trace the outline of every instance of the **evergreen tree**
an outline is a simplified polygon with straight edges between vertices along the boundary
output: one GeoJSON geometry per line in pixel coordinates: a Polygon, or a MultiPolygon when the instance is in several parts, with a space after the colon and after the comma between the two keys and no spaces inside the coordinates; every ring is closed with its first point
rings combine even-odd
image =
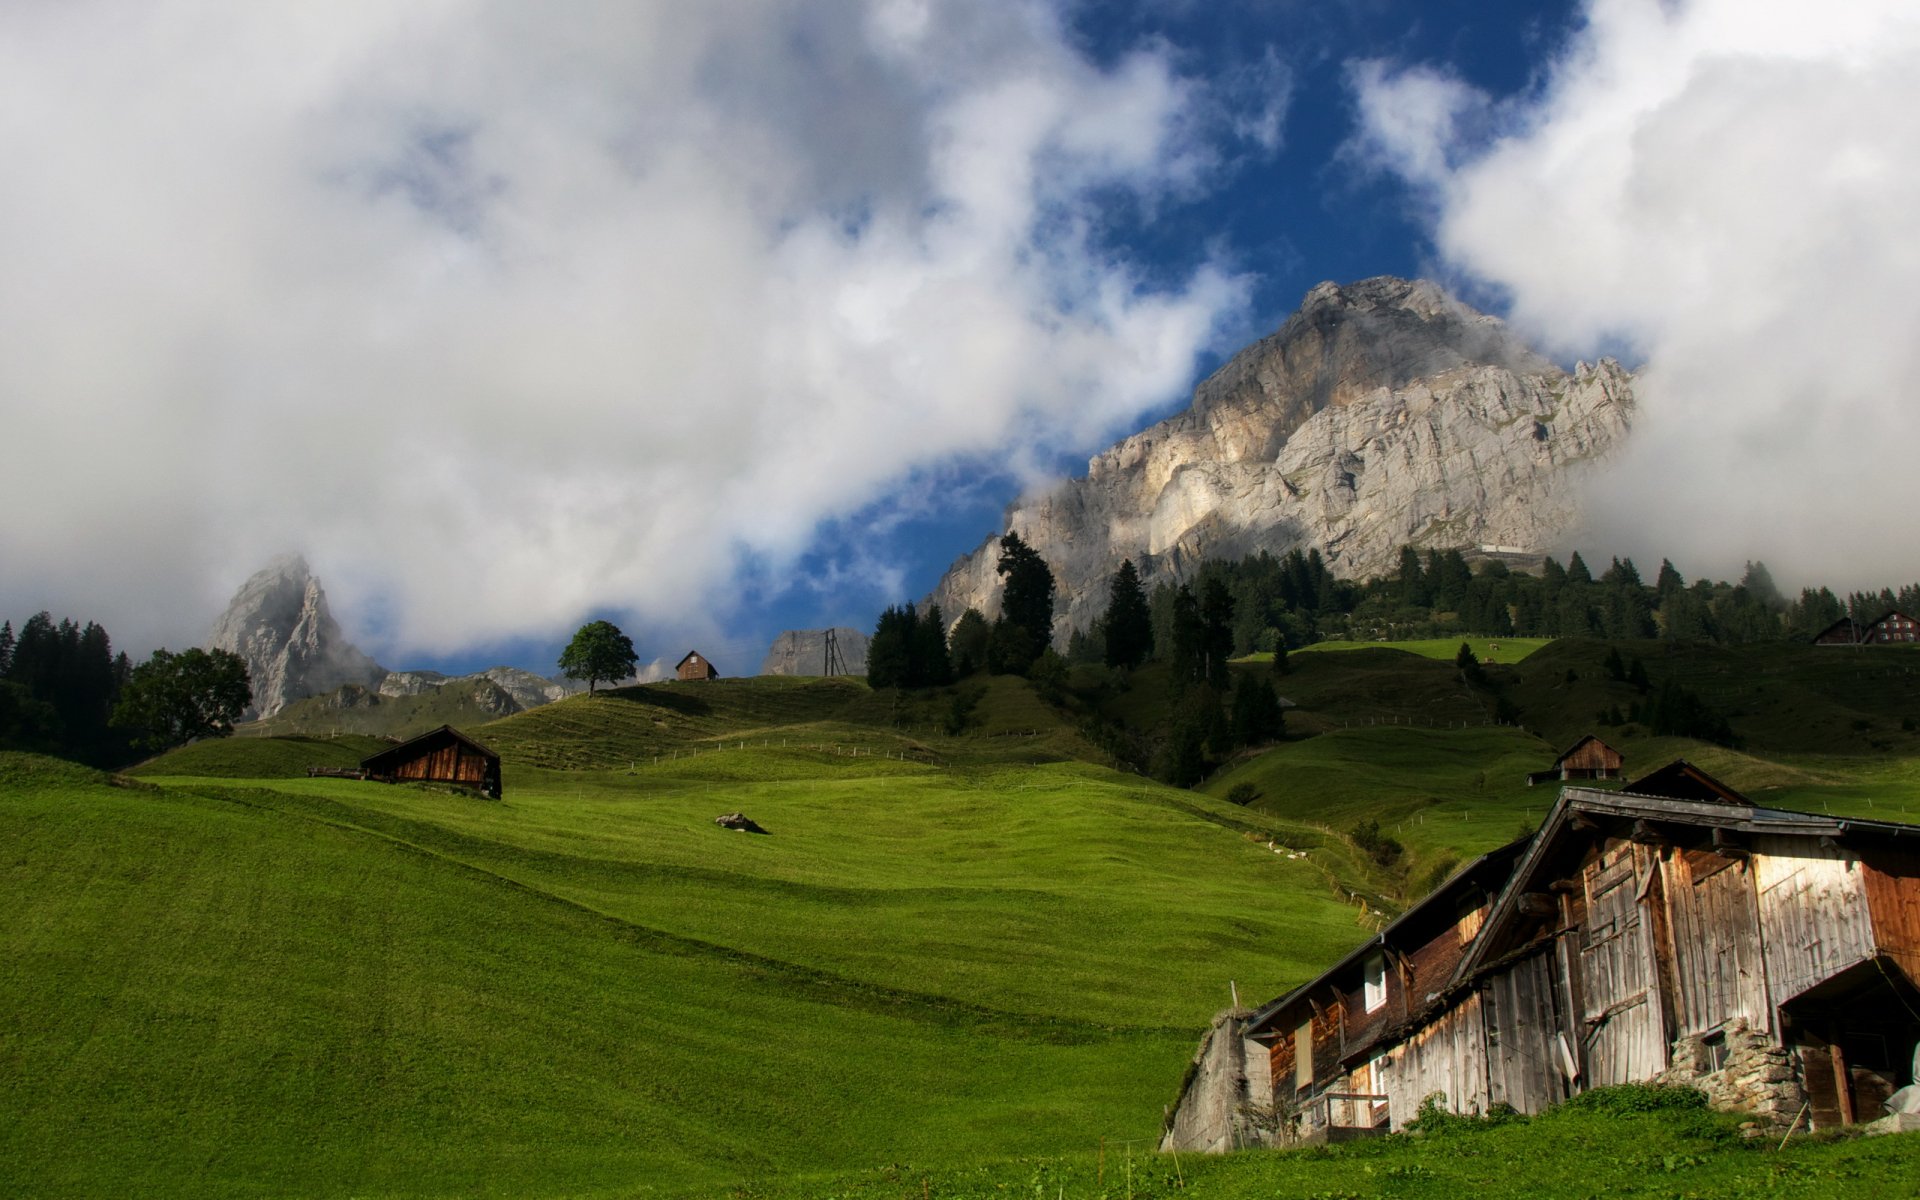
{"type": "Polygon", "coordinates": [[[1278,739],[1284,731],[1284,713],[1271,681],[1256,674],[1242,674],[1233,694],[1231,725],[1232,740],[1239,746],[1251,746],[1267,743],[1278,739]]]}
{"type": "Polygon", "coordinates": [[[1290,672],[1291,665],[1289,661],[1286,641],[1282,638],[1276,640],[1272,653],[1271,670],[1275,676],[1284,676],[1290,672]]]}
{"type": "Polygon", "coordinates": [[[988,666],[991,673],[1025,675],[1041,652],[1046,649],[1027,629],[1013,622],[1003,613],[991,626],[988,650],[988,666]]]}
{"type": "MultiPolygon", "coordinates": [[[[1786,601],[1779,591],[1764,563],[1757,561],[1748,561],[1739,587],[1743,588],[1756,603],[1766,610],[1777,612],[1786,608],[1786,601]]],[[[1885,608],[1892,609],[1894,605],[1890,593],[1885,608]]]]}
{"type": "MultiPolygon", "coordinates": [[[[1026,631],[1035,646],[1034,654],[1050,645],[1052,639],[1055,592],[1055,580],[1045,561],[1016,534],[1011,531],[1001,538],[997,572],[1005,581],[1002,603],[1003,614],[1011,623],[1026,631]]],[[[1026,662],[1019,664],[1019,670],[1025,670],[1026,662]]]]}
{"type": "Polygon", "coordinates": [[[943,686],[951,682],[953,677],[944,618],[938,604],[933,604],[920,616],[915,629],[909,686],[943,686]]]}
{"type": "Polygon", "coordinates": [[[910,685],[918,623],[911,604],[903,608],[890,605],[880,615],[867,649],[867,676],[870,687],[876,689],[905,687],[910,685]]]}
{"type": "Polygon", "coordinates": [[[977,608],[969,607],[956,623],[949,639],[952,672],[955,678],[964,678],[988,668],[991,628],[977,608]]]}
{"type": "Polygon", "coordinates": [[[1685,585],[1684,579],[1670,561],[1663,558],[1657,577],[1655,587],[1660,603],[1664,604],[1671,595],[1684,589],[1685,585]]]}
{"type": "Polygon", "coordinates": [[[1585,586],[1594,583],[1591,573],[1578,551],[1574,551],[1570,556],[1566,569],[1566,581],[1570,584],[1585,586]]]}
{"type": "Polygon", "coordinates": [[[0,679],[6,679],[10,673],[15,638],[10,621],[0,622],[0,679]]]}
{"type": "Polygon", "coordinates": [[[1403,546],[1400,552],[1396,574],[1397,600],[1404,607],[1425,607],[1430,601],[1428,582],[1422,569],[1418,553],[1410,546],[1403,546]]]}
{"type": "Polygon", "coordinates": [[[1112,668],[1136,668],[1152,655],[1154,633],[1150,608],[1134,564],[1127,558],[1115,573],[1110,586],[1110,597],[1103,621],[1105,633],[1105,662],[1112,668]]]}
{"type": "Polygon", "coordinates": [[[1204,585],[1200,605],[1200,617],[1203,628],[1202,636],[1203,676],[1208,684],[1223,691],[1228,685],[1228,664],[1233,648],[1233,623],[1235,604],[1231,594],[1222,580],[1216,576],[1208,579],[1204,585]]]}
{"type": "Polygon", "coordinates": [[[1182,583],[1173,594],[1171,627],[1167,657],[1172,685],[1177,690],[1205,678],[1205,630],[1198,603],[1188,585],[1182,583]]]}

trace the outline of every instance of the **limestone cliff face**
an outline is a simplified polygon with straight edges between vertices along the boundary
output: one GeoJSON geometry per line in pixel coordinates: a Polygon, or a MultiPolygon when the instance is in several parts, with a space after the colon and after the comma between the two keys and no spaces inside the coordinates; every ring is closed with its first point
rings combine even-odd
{"type": "Polygon", "coordinates": [[[388,672],[345,640],[328,607],[324,591],[300,556],[281,556],[244,583],[214,627],[208,645],[234,653],[246,661],[252,685],[253,705],[248,716],[272,716],[294,700],[355,684],[373,688],[388,672]]]}
{"type": "MultiPolygon", "coordinates": [[[[1057,632],[1086,627],[1105,606],[1107,581],[1123,559],[1132,558],[1147,585],[1184,579],[1202,559],[1318,548],[1336,574],[1357,578],[1391,571],[1402,546],[1544,552],[1575,519],[1579,478],[1625,436],[1634,415],[1632,376],[1610,359],[1567,373],[1524,346],[1498,319],[1476,312],[1427,282],[1377,278],[1344,287],[1321,283],[1275,334],[1242,351],[1197,388],[1191,408],[1092,457],[1087,475],[1010,505],[1004,521],[1047,560],[1058,579],[1057,632]]],[[[993,539],[955,562],[928,598],[952,618],[974,606],[990,617],[998,612],[997,545],[993,539]]]]}
{"type": "MultiPolygon", "coordinates": [[[[825,630],[796,630],[782,633],[773,642],[758,672],[763,675],[820,675],[824,673],[825,630]]],[[[850,628],[838,627],[834,630],[838,652],[846,673],[865,676],[868,635],[850,628]]]]}

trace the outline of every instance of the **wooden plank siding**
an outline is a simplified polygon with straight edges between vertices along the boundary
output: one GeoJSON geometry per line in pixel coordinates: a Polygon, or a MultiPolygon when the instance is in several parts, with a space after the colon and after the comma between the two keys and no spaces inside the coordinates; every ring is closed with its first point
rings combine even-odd
{"type": "Polygon", "coordinates": [[[1863,857],[1863,882],[1871,918],[1873,939],[1879,951],[1894,961],[1905,974],[1909,982],[1920,983],[1920,854],[1889,849],[1871,852],[1863,857]]]}
{"type": "Polygon", "coordinates": [[[1556,1040],[1562,1028],[1559,990],[1552,944],[1542,944],[1538,950],[1488,979],[1481,989],[1481,1010],[1486,1042],[1488,1105],[1505,1103],[1523,1113],[1534,1114],[1569,1097],[1570,1083],[1559,1060],[1556,1040]]]}
{"type": "Polygon", "coordinates": [[[1649,927],[1641,903],[1642,871],[1638,846],[1614,837],[1582,869],[1587,921],[1581,932],[1577,965],[1583,987],[1581,1012],[1587,1085],[1595,1088],[1650,1078],[1665,1066],[1667,1044],[1649,927]]]}
{"type": "Polygon", "coordinates": [[[488,764],[486,758],[459,743],[453,743],[394,764],[393,776],[396,780],[449,782],[478,787],[484,783],[488,764]]]}
{"type": "Polygon", "coordinates": [[[1667,909],[1670,925],[1667,948],[1673,966],[1672,1009],[1676,1037],[1705,1034],[1741,1017],[1754,1029],[1765,1033],[1775,1024],[1767,994],[1765,960],[1761,949],[1757,897],[1750,863],[1743,857],[1732,857],[1710,850],[1681,850],[1670,855],[1665,863],[1667,909]]]}
{"type": "Polygon", "coordinates": [[[1753,860],[1769,996],[1776,1006],[1874,954],[1874,936],[1862,869],[1836,847],[1823,847],[1805,838],[1766,836],[1755,839],[1753,860]]]}
{"type": "Polygon", "coordinates": [[[1436,1093],[1444,1097],[1445,1107],[1464,1114],[1484,1111],[1487,1103],[1487,1049],[1480,992],[1473,992],[1439,1014],[1384,1056],[1377,1083],[1385,1083],[1379,1089],[1387,1095],[1393,1128],[1398,1130],[1415,1117],[1423,1100],[1436,1093]]]}

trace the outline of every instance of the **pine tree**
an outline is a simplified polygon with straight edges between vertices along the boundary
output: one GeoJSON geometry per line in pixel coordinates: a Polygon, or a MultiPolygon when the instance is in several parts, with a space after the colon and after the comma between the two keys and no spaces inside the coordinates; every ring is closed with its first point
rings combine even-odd
{"type": "Polygon", "coordinates": [[[890,605],[881,614],[867,648],[867,676],[870,687],[874,689],[908,687],[911,672],[917,622],[911,605],[902,608],[890,605]]]}
{"type": "Polygon", "coordinates": [[[1200,614],[1200,607],[1189,586],[1184,583],[1173,593],[1170,634],[1168,641],[1167,657],[1172,685],[1177,690],[1204,678],[1205,664],[1204,626],[1200,614]]]}
{"type": "Polygon", "coordinates": [[[1235,603],[1225,583],[1216,576],[1208,579],[1203,587],[1200,609],[1202,627],[1203,678],[1214,688],[1223,690],[1229,685],[1228,666],[1233,647],[1233,623],[1235,603]]]}
{"type": "Polygon", "coordinates": [[[15,638],[10,621],[0,622],[0,679],[6,679],[10,673],[15,638]]]}
{"type": "Polygon", "coordinates": [[[1150,609],[1136,570],[1131,560],[1123,560],[1111,581],[1109,602],[1103,619],[1105,634],[1105,661],[1108,666],[1119,668],[1136,668],[1153,654],[1153,629],[1150,609]]]}
{"type": "Polygon", "coordinates": [[[1239,746],[1252,746],[1277,740],[1284,732],[1284,713],[1270,680],[1253,674],[1242,675],[1234,690],[1231,723],[1233,741],[1239,746]]]}
{"type": "Polygon", "coordinates": [[[1053,629],[1053,615],[1056,584],[1052,573],[1043,559],[1015,533],[1010,532],[1001,539],[997,572],[1005,581],[1002,608],[1009,620],[1026,630],[1043,644],[1050,642],[1053,629]]]}
{"type": "Polygon", "coordinates": [[[938,604],[932,604],[919,618],[914,633],[913,671],[909,686],[944,686],[952,681],[952,670],[944,618],[938,604]]]}
{"type": "Polygon", "coordinates": [[[953,677],[962,678],[988,669],[991,628],[981,613],[975,608],[969,607],[956,623],[949,637],[950,659],[953,677]]]}

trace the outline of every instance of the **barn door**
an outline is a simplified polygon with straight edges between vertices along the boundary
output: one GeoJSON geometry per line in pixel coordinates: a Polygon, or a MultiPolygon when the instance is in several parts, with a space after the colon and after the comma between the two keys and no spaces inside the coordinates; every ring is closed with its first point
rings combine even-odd
{"type": "Polygon", "coordinates": [[[1639,899],[1641,877],[1631,843],[1620,843],[1585,870],[1586,916],[1579,956],[1582,987],[1582,1034],[1586,1049],[1586,1086],[1600,1087],[1650,1078],[1665,1066],[1664,1031],[1648,928],[1639,899]]]}

